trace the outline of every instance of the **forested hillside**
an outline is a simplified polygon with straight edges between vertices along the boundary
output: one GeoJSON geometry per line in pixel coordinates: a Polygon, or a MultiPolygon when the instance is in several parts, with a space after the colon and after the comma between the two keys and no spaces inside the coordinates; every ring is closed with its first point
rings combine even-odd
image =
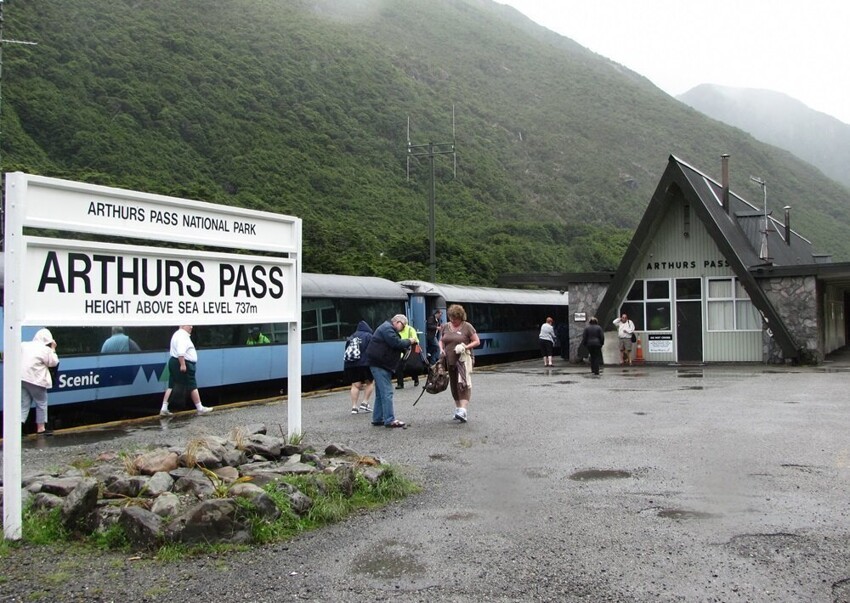
{"type": "Polygon", "coordinates": [[[672,153],[719,178],[721,153],[731,153],[732,188],[757,201],[761,192],[748,181],[752,173],[770,182],[770,207],[794,206],[796,227],[822,251],[850,260],[850,194],[801,161],[704,116],[660,91],[644,78],[528,21],[512,9],[483,0],[13,0],[5,2],[5,38],[38,42],[37,46],[6,45],[3,53],[2,168],[292,214],[304,218],[304,270],[382,276],[395,280],[428,277],[427,205],[430,169],[426,160],[414,158],[406,177],[407,119],[413,144],[452,141],[452,106],[456,115],[457,173],[454,177],[450,155],[436,160],[437,280],[462,284],[491,284],[504,272],[614,269],[672,153]]]}

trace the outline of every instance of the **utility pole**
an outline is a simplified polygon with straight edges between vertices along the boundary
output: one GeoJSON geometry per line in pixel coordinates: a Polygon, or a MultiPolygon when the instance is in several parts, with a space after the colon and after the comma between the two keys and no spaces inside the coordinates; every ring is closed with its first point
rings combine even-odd
{"type": "Polygon", "coordinates": [[[3,56],[3,49],[6,44],[38,45],[34,42],[6,39],[4,37],[4,0],[0,0],[0,197],[2,197],[2,202],[0,202],[0,249],[3,245],[5,240],[5,194],[2,164],[2,78],[3,56]]]}
{"type": "Polygon", "coordinates": [[[456,175],[456,152],[454,138],[455,131],[454,116],[454,106],[452,112],[452,128],[453,138],[452,142],[440,143],[430,142],[426,144],[415,145],[410,142],[410,120],[408,116],[407,135],[407,177],[409,182],[411,157],[427,157],[429,161],[430,174],[429,193],[429,255],[430,279],[432,283],[436,282],[436,247],[435,238],[436,234],[435,217],[435,185],[436,181],[435,170],[435,159],[437,155],[451,154],[453,158],[453,175],[456,175]]]}

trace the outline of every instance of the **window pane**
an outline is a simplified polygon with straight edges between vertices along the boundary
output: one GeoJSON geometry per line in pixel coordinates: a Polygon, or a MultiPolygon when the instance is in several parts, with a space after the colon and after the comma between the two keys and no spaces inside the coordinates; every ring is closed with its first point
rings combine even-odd
{"type": "Polygon", "coordinates": [[[732,298],[732,279],[712,279],[708,281],[708,298],[732,298]]]}
{"type": "Polygon", "coordinates": [[[736,299],[750,299],[746,291],[739,281],[736,279],[735,283],[736,295],[736,299]]]}
{"type": "Polygon", "coordinates": [[[646,281],[646,299],[670,299],[670,284],[668,280],[658,280],[654,281],[646,281]]]}
{"type": "Polygon", "coordinates": [[[681,300],[697,300],[701,299],[701,279],[697,278],[690,279],[676,279],[676,299],[681,300]]]}
{"type": "Polygon", "coordinates": [[[636,329],[640,331],[645,330],[644,325],[643,306],[643,302],[626,302],[621,306],[620,313],[621,316],[625,312],[635,325],[636,329]]]}
{"type": "Polygon", "coordinates": [[[751,301],[737,301],[736,306],[737,322],[736,324],[737,330],[761,330],[761,322],[760,315],[751,301]]]}
{"type": "Polygon", "coordinates": [[[671,330],[671,318],[670,303],[661,303],[655,302],[646,304],[647,322],[647,330],[654,331],[667,331],[671,330]]]}
{"type": "Polygon", "coordinates": [[[628,294],[627,293],[626,299],[631,301],[642,300],[644,299],[643,294],[643,280],[636,280],[633,284],[628,294]]]}
{"type": "Polygon", "coordinates": [[[734,326],[733,319],[734,318],[733,311],[734,311],[733,302],[729,301],[721,302],[708,302],[707,308],[708,312],[708,330],[732,330],[734,326]]]}

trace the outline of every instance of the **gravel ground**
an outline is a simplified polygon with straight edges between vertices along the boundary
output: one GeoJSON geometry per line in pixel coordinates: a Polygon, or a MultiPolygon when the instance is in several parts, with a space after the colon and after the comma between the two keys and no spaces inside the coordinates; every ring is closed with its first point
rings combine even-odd
{"type": "MultiPolygon", "coordinates": [[[[536,360],[477,371],[469,424],[452,422],[450,395],[426,396],[411,408],[419,388],[396,392],[396,416],[411,423],[407,430],[372,427],[368,415],[350,415],[346,391],[308,397],[302,402],[305,441],[318,447],[336,441],[399,465],[425,488],[422,493],[375,512],[360,513],[339,524],[286,542],[234,553],[195,558],[171,564],[154,561],[147,555],[67,552],[63,547],[20,547],[0,561],[0,601],[347,601],[646,601],[850,601],[850,530],[847,501],[850,449],[846,385],[850,362],[834,362],[815,368],[748,366],[606,368],[601,378],[592,378],[587,368],[564,365],[545,370],[536,360]]],[[[24,473],[67,464],[75,458],[159,443],[184,442],[198,433],[224,434],[233,426],[260,422],[285,431],[286,404],[272,403],[217,411],[206,417],[187,416],[125,428],[73,432],[24,443],[24,473]]]]}

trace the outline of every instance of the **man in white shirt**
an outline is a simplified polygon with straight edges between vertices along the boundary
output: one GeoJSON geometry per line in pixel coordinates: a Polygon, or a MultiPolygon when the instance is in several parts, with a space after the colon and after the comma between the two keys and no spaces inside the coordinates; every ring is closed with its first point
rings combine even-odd
{"type": "Polygon", "coordinates": [[[628,317],[626,312],[612,322],[618,329],[618,346],[621,356],[621,364],[632,365],[631,357],[632,345],[632,336],[635,330],[635,325],[628,317]]]}
{"type": "Polygon", "coordinates": [[[183,400],[188,393],[196,408],[197,414],[201,415],[211,412],[212,408],[203,406],[201,402],[196,379],[197,352],[191,338],[193,326],[185,325],[178,328],[171,338],[169,364],[169,379],[168,388],[165,393],[160,414],[162,416],[168,416],[172,414],[168,407],[171,400],[183,400]]]}

